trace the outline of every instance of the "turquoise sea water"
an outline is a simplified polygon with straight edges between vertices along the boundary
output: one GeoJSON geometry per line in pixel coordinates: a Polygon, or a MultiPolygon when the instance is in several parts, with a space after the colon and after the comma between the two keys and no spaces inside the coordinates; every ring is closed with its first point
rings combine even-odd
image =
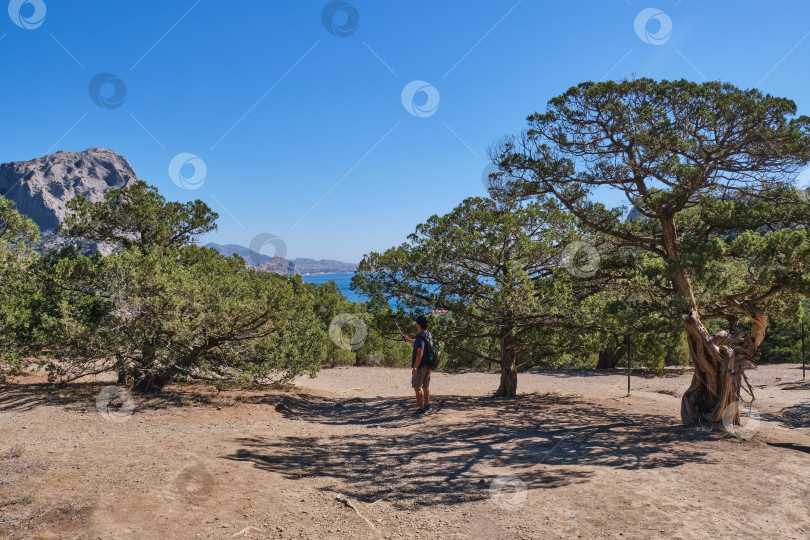
{"type": "Polygon", "coordinates": [[[319,284],[325,283],[330,281],[334,281],[340,290],[350,301],[361,302],[366,300],[350,289],[350,284],[354,273],[331,273],[329,274],[317,274],[303,275],[301,276],[304,281],[308,283],[319,284]]]}

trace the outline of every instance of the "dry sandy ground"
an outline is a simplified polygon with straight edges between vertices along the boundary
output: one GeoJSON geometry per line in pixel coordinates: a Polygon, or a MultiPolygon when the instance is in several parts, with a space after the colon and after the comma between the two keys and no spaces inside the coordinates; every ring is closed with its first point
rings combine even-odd
{"type": "Polygon", "coordinates": [[[110,407],[107,419],[96,410],[96,397],[108,383],[96,381],[52,392],[37,375],[0,387],[0,538],[313,538],[317,539],[360,538],[510,539],[519,538],[809,538],[810,529],[810,386],[802,382],[798,366],[766,366],[751,374],[762,419],[758,433],[749,441],[733,437],[720,429],[680,427],[678,419],[679,396],[688,385],[689,374],[655,378],[633,377],[633,393],[627,398],[625,375],[564,372],[520,374],[518,400],[494,400],[487,397],[497,385],[497,374],[433,374],[434,413],[414,419],[408,369],[348,368],[324,370],[316,379],[301,379],[291,392],[215,392],[209,389],[172,389],[159,396],[135,399],[135,412],[128,416],[110,407]]]}

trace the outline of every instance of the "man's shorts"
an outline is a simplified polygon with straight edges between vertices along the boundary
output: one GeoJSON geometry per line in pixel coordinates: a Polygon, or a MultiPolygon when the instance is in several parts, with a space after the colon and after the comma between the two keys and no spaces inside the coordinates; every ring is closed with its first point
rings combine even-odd
{"type": "Polygon", "coordinates": [[[412,375],[412,386],[414,389],[418,389],[422,388],[427,389],[429,388],[430,378],[430,370],[426,367],[422,368],[419,368],[416,375],[412,375]]]}

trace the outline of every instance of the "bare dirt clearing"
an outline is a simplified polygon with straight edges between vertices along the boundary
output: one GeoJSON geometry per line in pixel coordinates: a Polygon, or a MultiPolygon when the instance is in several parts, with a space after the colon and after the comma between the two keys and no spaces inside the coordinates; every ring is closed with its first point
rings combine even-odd
{"type": "Polygon", "coordinates": [[[703,538],[707,537],[798,538],[810,537],[810,386],[802,382],[799,366],[764,366],[750,375],[762,420],[757,436],[744,442],[717,430],[680,427],[679,397],[689,384],[689,374],[655,378],[633,377],[633,395],[627,398],[623,373],[551,372],[520,374],[518,400],[494,400],[487,397],[497,386],[497,375],[481,373],[433,376],[434,413],[414,419],[409,370],[373,368],[326,369],[315,379],[300,379],[292,392],[221,392],[203,388],[175,388],[154,397],[136,396],[135,414],[107,421],[96,409],[96,396],[109,382],[98,381],[52,390],[36,375],[0,387],[0,538],[538,538],[703,538]],[[511,477],[502,493],[492,489],[504,475],[511,477]],[[526,494],[512,488],[524,483],[526,494]]]}

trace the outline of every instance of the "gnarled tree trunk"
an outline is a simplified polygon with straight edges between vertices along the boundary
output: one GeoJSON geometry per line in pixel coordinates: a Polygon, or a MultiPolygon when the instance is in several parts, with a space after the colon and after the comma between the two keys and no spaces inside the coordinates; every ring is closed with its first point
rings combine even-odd
{"type": "Polygon", "coordinates": [[[173,381],[179,375],[185,372],[196,363],[200,357],[214,348],[219,344],[219,341],[209,337],[206,343],[200,346],[192,348],[188,355],[187,355],[174,364],[158,371],[152,370],[139,370],[139,374],[133,386],[133,390],[144,392],[158,392],[173,381]]]}
{"type": "MultiPolygon", "coordinates": [[[[754,317],[752,330],[739,355],[730,345],[746,337],[745,332],[736,331],[736,321],[730,321],[730,329],[719,331],[713,335],[709,334],[700,318],[691,282],[686,271],[681,268],[674,272],[672,282],[674,289],[690,306],[683,316],[684,328],[694,369],[694,373],[690,386],[684,394],[681,403],[681,418],[684,425],[691,425],[703,422],[720,422],[728,406],[739,399],[745,369],[754,367],[750,358],[755,352],[764,337],[766,320],[760,310],[761,317],[754,317]]],[[[664,246],[672,261],[681,261],[681,255],[676,242],[677,237],[674,219],[669,216],[661,221],[664,246]]],[[[755,312],[755,306],[747,306],[747,310],[737,304],[750,318],[755,312]]],[[[734,423],[739,424],[739,419],[735,413],[734,423]]]]}
{"type": "Polygon", "coordinates": [[[744,339],[743,346],[735,350],[738,358],[743,364],[744,369],[757,368],[753,363],[760,358],[758,350],[760,345],[764,341],[767,327],[767,318],[764,312],[754,301],[748,302],[738,303],[737,307],[753,322],[750,330],[744,339]],[[750,365],[745,364],[746,359],[750,365]]]}
{"type": "Polygon", "coordinates": [[[517,372],[514,348],[511,329],[506,329],[502,331],[500,339],[502,352],[501,363],[501,375],[500,386],[493,397],[515,397],[517,385],[517,372]]]}
{"type": "MultiPolygon", "coordinates": [[[[763,312],[757,306],[740,306],[743,311],[752,321],[752,329],[747,333],[736,330],[736,321],[731,321],[730,330],[722,330],[711,336],[701,322],[695,309],[683,319],[691,356],[695,366],[695,370],[690,387],[682,396],[681,413],[682,422],[687,426],[703,422],[721,422],[728,406],[741,399],[742,383],[746,383],[753,400],[753,391],[745,375],[745,370],[757,368],[754,363],[759,345],[764,340],[767,320],[763,312]],[[731,343],[744,339],[742,347],[735,349],[731,347],[731,343]]],[[[732,421],[738,425],[739,419],[736,413],[732,421]]]]}
{"type": "Polygon", "coordinates": [[[172,366],[162,371],[158,372],[144,370],[140,372],[133,385],[133,390],[145,393],[152,392],[158,392],[173,381],[176,376],[182,372],[182,369],[177,366],[172,366]]]}
{"type": "Polygon", "coordinates": [[[611,339],[611,346],[605,347],[607,348],[599,352],[596,369],[614,369],[618,364],[622,356],[626,349],[618,339],[611,339]]]}
{"type": "Polygon", "coordinates": [[[695,308],[684,317],[684,328],[686,332],[690,353],[695,369],[690,387],[683,395],[681,406],[681,419],[686,426],[704,422],[720,422],[728,405],[738,400],[742,372],[736,369],[736,355],[730,344],[743,338],[744,333],[722,330],[711,336],[700,320],[695,308]]]}

